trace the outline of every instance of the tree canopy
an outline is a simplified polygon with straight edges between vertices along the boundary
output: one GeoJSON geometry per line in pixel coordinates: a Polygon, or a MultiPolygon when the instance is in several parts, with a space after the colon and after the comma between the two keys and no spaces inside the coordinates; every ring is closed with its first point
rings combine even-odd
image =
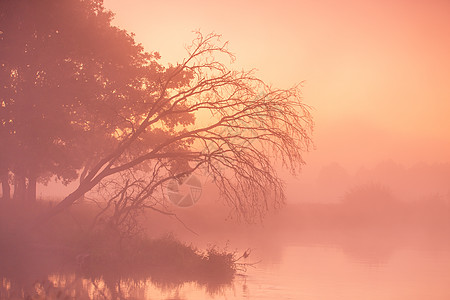
{"type": "Polygon", "coordinates": [[[43,179],[53,174],[65,180],[73,180],[83,170],[79,187],[58,204],[52,213],[56,213],[71,205],[87,192],[99,185],[109,190],[109,205],[120,205],[124,219],[134,208],[156,208],[165,201],[161,188],[171,180],[179,179],[198,171],[208,175],[218,187],[224,200],[233,208],[235,213],[249,220],[261,215],[269,208],[284,203],[284,187],[273,165],[276,160],[295,174],[304,162],[302,156],[311,143],[312,119],[308,106],[302,102],[299,85],[289,89],[273,88],[255,76],[253,71],[235,71],[229,65],[235,58],[219,35],[197,33],[192,45],[186,48],[188,55],[179,63],[165,67],[158,63],[159,53],[146,53],[142,46],[136,43],[132,34],[111,25],[112,13],[106,10],[100,0],[41,1],[2,1],[0,27],[0,59],[3,87],[0,95],[2,152],[0,167],[14,174],[14,178],[28,178],[29,185],[33,176],[43,179]]]}
{"type": "Polygon", "coordinates": [[[113,135],[116,130],[124,130],[130,126],[128,119],[144,110],[147,96],[140,89],[144,72],[147,82],[152,80],[152,73],[157,73],[159,65],[151,62],[158,56],[144,52],[142,46],[137,44],[130,34],[110,24],[113,14],[103,8],[101,1],[49,1],[6,0],[0,3],[0,43],[1,89],[0,96],[1,140],[0,167],[3,173],[12,172],[16,183],[22,183],[22,188],[16,186],[16,193],[21,191],[27,178],[29,188],[33,189],[35,179],[45,180],[54,175],[66,182],[78,177],[77,171],[94,157],[117,142],[113,135]]]}

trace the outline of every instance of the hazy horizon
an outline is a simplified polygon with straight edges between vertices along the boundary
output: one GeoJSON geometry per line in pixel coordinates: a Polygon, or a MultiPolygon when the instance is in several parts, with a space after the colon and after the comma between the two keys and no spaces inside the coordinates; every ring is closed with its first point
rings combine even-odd
{"type": "Polygon", "coordinates": [[[0,1],[0,76],[5,82],[0,89],[0,258],[0,298],[163,299],[450,299],[450,252],[450,1],[442,0],[242,1],[55,0],[45,1],[0,1]]]}
{"type": "Polygon", "coordinates": [[[305,103],[313,107],[315,126],[313,137],[316,149],[305,155],[305,173],[312,169],[317,170],[334,161],[353,172],[361,166],[371,167],[382,161],[391,159],[408,167],[420,162],[431,163],[450,163],[450,123],[448,116],[450,107],[450,3],[443,1],[338,1],[313,2],[301,1],[274,1],[214,2],[199,0],[192,2],[175,1],[154,3],[138,0],[125,3],[117,0],[105,0],[105,6],[115,12],[114,24],[136,34],[136,39],[149,51],[159,51],[164,63],[175,63],[185,56],[184,46],[188,44],[193,35],[192,30],[222,34],[223,40],[229,42],[229,48],[236,56],[235,68],[256,69],[257,75],[271,84],[285,88],[303,82],[303,98],[305,103]]]}
{"type": "MultiPolygon", "coordinates": [[[[413,1],[398,1],[394,3],[386,1],[346,1],[337,5],[332,0],[322,3],[285,1],[282,6],[276,1],[233,3],[217,3],[199,0],[189,4],[181,1],[154,4],[146,1],[136,0],[126,4],[117,0],[105,0],[105,7],[115,13],[113,24],[136,34],[135,38],[148,51],[159,51],[163,63],[175,63],[185,56],[185,47],[193,37],[192,30],[220,33],[237,59],[232,68],[256,69],[256,74],[274,86],[288,87],[302,82],[303,101],[311,106],[315,125],[313,136],[314,147],[304,155],[305,165],[296,178],[282,173],[290,195],[295,195],[297,184],[313,186],[323,167],[336,163],[353,175],[361,168],[370,169],[385,161],[392,161],[410,169],[418,164],[444,164],[450,162],[450,122],[447,116],[450,110],[450,45],[450,5],[444,1],[433,1],[429,4],[413,1]],[[195,12],[196,18],[188,17],[195,12]]],[[[71,190],[50,182],[49,188],[61,196],[71,190]]]]}

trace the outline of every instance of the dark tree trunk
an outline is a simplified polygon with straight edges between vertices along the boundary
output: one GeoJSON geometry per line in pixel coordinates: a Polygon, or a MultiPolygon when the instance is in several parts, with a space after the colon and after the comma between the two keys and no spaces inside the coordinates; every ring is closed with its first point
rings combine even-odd
{"type": "Polygon", "coordinates": [[[30,176],[28,179],[28,185],[26,191],[26,197],[27,201],[34,202],[36,201],[36,177],[34,176],[30,176]]]}
{"type": "MultiPolygon", "coordinates": [[[[86,166],[88,165],[86,165],[80,175],[79,181],[80,187],[82,183],[88,174],[88,172],[89,168],[86,166]]],[[[81,197],[80,195],[79,201],[81,202],[85,200],[85,195],[84,193],[81,197]]]]}
{"type": "Polygon", "coordinates": [[[6,170],[7,171],[2,171],[2,173],[0,175],[0,179],[2,183],[2,199],[5,201],[9,201],[10,199],[10,189],[8,177],[8,171],[6,170]]]}
{"type": "Polygon", "coordinates": [[[21,175],[15,174],[14,175],[14,195],[13,197],[15,201],[25,200],[26,192],[26,184],[25,177],[21,175]]]}

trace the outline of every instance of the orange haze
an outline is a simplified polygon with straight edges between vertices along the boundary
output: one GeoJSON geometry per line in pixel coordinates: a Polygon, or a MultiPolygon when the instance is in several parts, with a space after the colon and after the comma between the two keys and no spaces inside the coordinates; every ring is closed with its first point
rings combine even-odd
{"type": "Polygon", "coordinates": [[[349,168],[390,158],[408,164],[420,161],[448,161],[450,150],[450,25],[450,2],[446,1],[268,1],[154,1],[137,0],[129,1],[105,0],[105,6],[116,13],[115,24],[136,34],[136,38],[148,51],[159,51],[164,62],[179,62],[184,54],[184,47],[194,36],[191,31],[198,29],[206,33],[212,31],[222,34],[224,39],[230,41],[230,48],[237,56],[236,68],[256,68],[260,77],[276,86],[287,87],[304,80],[304,101],[313,106],[316,123],[315,140],[317,150],[306,158],[312,163],[324,163],[337,160],[349,168]]]}
{"type": "Polygon", "coordinates": [[[115,24],[136,34],[136,38],[148,51],[160,51],[164,63],[181,61],[185,47],[193,38],[192,30],[200,29],[204,34],[212,31],[223,34],[223,40],[229,40],[231,49],[237,56],[235,68],[256,68],[258,76],[274,85],[284,88],[304,81],[304,101],[313,107],[316,126],[314,137],[316,149],[305,157],[307,162],[303,175],[316,174],[323,166],[335,161],[353,172],[363,165],[371,166],[388,159],[410,166],[420,162],[449,162],[450,147],[450,1],[416,1],[378,1],[273,1],[208,1],[204,0],[188,1],[105,0],[105,6],[116,13],[115,24]]]}

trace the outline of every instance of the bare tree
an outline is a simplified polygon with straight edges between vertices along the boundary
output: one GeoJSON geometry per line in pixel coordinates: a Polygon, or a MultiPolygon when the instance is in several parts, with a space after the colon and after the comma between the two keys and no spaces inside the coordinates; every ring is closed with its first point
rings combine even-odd
{"type": "Polygon", "coordinates": [[[179,179],[196,171],[206,172],[218,187],[224,200],[232,207],[235,213],[249,221],[261,216],[270,208],[279,206],[285,199],[283,184],[277,174],[274,163],[279,162],[292,173],[299,171],[304,162],[302,155],[310,147],[313,123],[309,107],[301,101],[300,85],[286,90],[273,88],[254,76],[254,71],[233,71],[223,57],[229,59],[230,63],[234,60],[234,56],[216,34],[203,35],[197,32],[197,37],[187,49],[189,55],[180,63],[169,67],[159,78],[141,86],[148,94],[149,108],[145,113],[128,118],[129,130],[117,131],[115,138],[120,141],[114,149],[87,169],[77,189],[55,206],[51,213],[55,214],[69,207],[87,192],[100,184],[107,186],[116,185],[111,191],[109,207],[116,206],[116,213],[113,218],[117,224],[126,219],[126,215],[136,209],[149,208],[157,209],[161,202],[161,187],[170,180],[179,179]]]}

